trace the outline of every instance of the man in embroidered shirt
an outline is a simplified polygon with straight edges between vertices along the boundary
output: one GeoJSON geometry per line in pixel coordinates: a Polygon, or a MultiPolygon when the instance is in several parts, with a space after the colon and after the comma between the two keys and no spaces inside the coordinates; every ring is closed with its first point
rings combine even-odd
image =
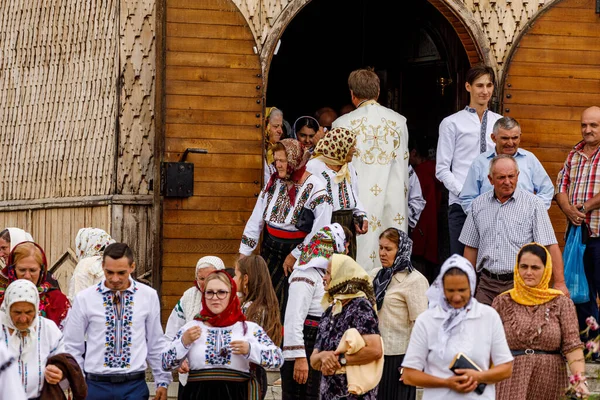
{"type": "Polygon", "coordinates": [[[149,362],[157,386],[155,400],[167,400],[167,386],[172,382],[172,374],[161,369],[161,352],[165,344],[160,321],[160,305],[156,291],[149,287],[132,279],[131,274],[135,268],[132,250],[125,243],[113,243],[106,248],[103,257],[104,280],[98,284],[82,291],[77,295],[64,332],[66,352],[72,354],[86,375],[86,382],[88,386],[88,400],[101,400],[110,398],[132,400],[148,400],[149,394],[144,373],[149,362]]]}
{"type": "Polygon", "coordinates": [[[519,167],[518,187],[526,191],[536,194],[543,202],[548,210],[554,195],[554,186],[544,168],[535,155],[529,151],[519,148],[521,133],[520,125],[516,120],[510,117],[503,117],[495,122],[491,136],[492,140],[495,144],[495,148],[477,156],[470,167],[460,195],[461,205],[465,213],[469,214],[472,201],[480,195],[492,189],[488,177],[489,161],[498,154],[507,154],[513,156],[519,167]]]}
{"type": "Polygon", "coordinates": [[[589,288],[590,301],[576,306],[581,331],[586,328],[585,319],[592,315],[598,320],[599,314],[596,298],[600,285],[600,175],[598,170],[600,141],[600,107],[590,107],[584,111],[581,117],[581,128],[582,140],[570,152],[562,169],[558,175],[556,201],[571,225],[580,226],[585,221],[589,233],[589,237],[583,259],[589,288]]]}
{"type": "Polygon", "coordinates": [[[463,254],[464,246],[458,241],[466,216],[460,204],[459,198],[468,170],[476,156],[493,148],[493,143],[490,136],[494,123],[503,116],[488,110],[488,103],[493,93],[495,82],[495,74],[491,67],[481,65],[471,68],[467,73],[465,86],[470,96],[470,103],[466,108],[445,118],[440,124],[436,158],[436,176],[449,191],[449,202],[448,217],[450,240],[450,254],[463,254]]]}
{"type": "Polygon", "coordinates": [[[379,236],[386,228],[393,227],[408,232],[408,184],[408,132],[405,117],[377,103],[380,91],[380,81],[376,73],[368,69],[359,69],[350,74],[348,81],[352,102],[357,109],[335,120],[332,128],[344,127],[356,134],[356,152],[352,162],[358,175],[358,190],[360,199],[367,210],[368,232],[365,225],[362,230],[357,230],[357,262],[368,271],[381,265],[378,255],[379,236]]]}
{"type": "Polygon", "coordinates": [[[493,158],[490,164],[489,180],[495,189],[483,194],[473,201],[471,211],[467,217],[460,238],[465,247],[464,255],[481,273],[475,296],[479,302],[490,305],[497,295],[513,287],[514,266],[517,254],[523,245],[533,242],[546,246],[552,258],[554,287],[569,295],[564,280],[562,256],[545,206],[538,196],[517,187],[519,172],[518,164],[511,155],[502,154],[493,158]]]}

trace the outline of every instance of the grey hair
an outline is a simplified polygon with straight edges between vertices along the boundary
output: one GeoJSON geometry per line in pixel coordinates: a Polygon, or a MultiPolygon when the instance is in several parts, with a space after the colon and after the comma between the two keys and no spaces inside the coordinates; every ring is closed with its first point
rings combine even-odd
{"type": "Polygon", "coordinates": [[[273,109],[270,114],[268,119],[269,123],[271,122],[274,117],[278,117],[278,116],[282,118],[283,120],[283,112],[279,109],[273,109]]]}
{"type": "Polygon", "coordinates": [[[500,129],[507,130],[511,130],[515,128],[515,127],[519,128],[519,133],[521,130],[520,125],[517,120],[511,117],[502,117],[496,121],[493,127],[493,134],[497,134],[500,129]]]}
{"type": "Polygon", "coordinates": [[[495,165],[499,160],[506,159],[512,160],[515,166],[517,173],[519,172],[519,167],[517,162],[513,156],[506,154],[499,154],[501,155],[497,155],[490,161],[489,168],[489,176],[492,176],[493,169],[495,165]]]}

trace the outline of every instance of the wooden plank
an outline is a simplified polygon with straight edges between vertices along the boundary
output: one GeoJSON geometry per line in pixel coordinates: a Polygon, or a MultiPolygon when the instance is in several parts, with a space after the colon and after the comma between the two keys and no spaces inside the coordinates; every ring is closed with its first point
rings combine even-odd
{"type": "Polygon", "coordinates": [[[570,149],[560,148],[530,148],[530,151],[534,153],[542,163],[552,162],[559,163],[564,163],[570,149]]]}
{"type": "Polygon", "coordinates": [[[232,197],[255,197],[259,195],[261,188],[259,184],[249,183],[233,183],[211,182],[202,182],[194,185],[194,196],[207,196],[209,197],[217,195],[232,197]]]}
{"type": "Polygon", "coordinates": [[[212,254],[233,253],[238,252],[240,244],[240,239],[233,239],[229,240],[225,239],[216,240],[208,239],[180,239],[165,239],[163,242],[164,247],[169,249],[169,253],[187,253],[192,252],[199,253],[212,254]]]}
{"type": "Polygon", "coordinates": [[[202,10],[217,10],[233,12],[239,12],[238,8],[229,0],[167,0],[167,4],[169,7],[178,8],[199,9],[202,10]]]}
{"type": "Polygon", "coordinates": [[[199,23],[204,24],[217,25],[248,26],[241,12],[231,12],[216,10],[204,10],[167,7],[166,14],[167,23],[183,23],[194,24],[199,23]]]}
{"type": "Polygon", "coordinates": [[[523,62],[519,56],[520,51],[518,51],[509,66],[507,77],[516,76],[552,77],[583,79],[600,79],[600,70],[597,66],[591,65],[559,64],[554,64],[548,63],[542,64],[534,62],[523,62]]]}
{"type": "Polygon", "coordinates": [[[165,147],[167,152],[182,152],[189,148],[202,148],[207,150],[211,154],[257,154],[262,155],[263,151],[263,147],[260,142],[256,141],[217,140],[205,139],[169,139],[166,140],[165,147]]]}
{"type": "Polygon", "coordinates": [[[600,104],[600,90],[595,93],[554,92],[544,92],[520,90],[515,90],[514,88],[505,92],[504,104],[509,107],[513,105],[522,104],[526,104],[552,106],[561,106],[588,107],[594,104],[600,104]],[[506,98],[507,93],[512,96],[510,99],[506,98]]]}
{"type": "Polygon", "coordinates": [[[505,86],[505,93],[509,93],[515,90],[525,90],[543,92],[566,92],[589,93],[600,93],[600,80],[584,79],[540,77],[532,76],[528,77],[518,76],[510,76],[506,79],[505,86]]]}
{"type": "Polygon", "coordinates": [[[227,197],[194,196],[175,202],[165,202],[164,207],[165,209],[188,210],[205,210],[209,211],[213,210],[228,211],[244,211],[251,212],[254,208],[256,201],[256,197],[227,197]]]}
{"type": "Polygon", "coordinates": [[[519,43],[519,48],[555,49],[571,50],[600,51],[600,43],[595,37],[581,37],[559,36],[528,34],[527,33],[519,43]]]}
{"type": "Polygon", "coordinates": [[[545,21],[572,22],[570,23],[598,23],[598,15],[593,11],[592,7],[587,8],[568,8],[552,7],[542,15],[541,19],[545,21]]]}
{"type": "Polygon", "coordinates": [[[593,12],[594,6],[594,0],[562,0],[553,5],[552,7],[559,8],[584,8],[589,10],[593,12]]]}
{"type": "MultiPolygon", "coordinates": [[[[256,89],[256,85],[251,84],[237,83],[214,82],[192,81],[185,81],[167,80],[165,89],[166,95],[177,95],[214,96],[218,98],[215,102],[224,102],[228,101],[225,97],[232,97],[247,98],[254,101],[255,107],[250,110],[261,113],[262,107],[261,97],[262,93],[261,89],[256,89]]],[[[199,102],[194,102],[194,108],[202,107],[201,98],[199,102]]],[[[172,108],[171,105],[167,101],[167,108],[172,108]]],[[[245,108],[250,108],[249,104],[245,104],[245,108]]],[[[213,101],[212,106],[215,107],[213,101]]]]}
{"type": "Polygon", "coordinates": [[[163,228],[163,237],[171,239],[235,239],[240,240],[243,233],[244,227],[243,225],[231,225],[233,226],[221,225],[217,226],[211,225],[198,225],[178,224],[174,225],[170,224],[166,224],[163,228]]]}
{"type": "Polygon", "coordinates": [[[214,53],[197,53],[177,52],[167,51],[166,56],[166,62],[167,66],[182,66],[205,67],[237,68],[258,70],[258,56],[254,55],[212,54],[214,53]]]}
{"type": "Polygon", "coordinates": [[[538,49],[523,48],[518,51],[515,57],[518,61],[523,62],[562,64],[591,65],[600,66],[600,52],[592,52],[577,50],[538,49]]]}
{"type": "Polygon", "coordinates": [[[581,113],[588,107],[567,107],[551,106],[531,105],[515,104],[511,106],[505,105],[502,110],[504,115],[513,117],[518,120],[522,118],[530,118],[535,115],[537,119],[544,120],[565,120],[580,121],[581,113]],[[507,108],[511,110],[508,113],[506,110],[507,108]]]}
{"type": "Polygon", "coordinates": [[[223,39],[187,38],[172,37],[168,36],[166,42],[166,51],[183,52],[215,53],[218,54],[238,54],[243,55],[254,54],[253,49],[255,42],[254,40],[238,40],[234,39],[230,40],[223,39]]]}
{"type": "MultiPolygon", "coordinates": [[[[559,36],[570,36],[593,37],[598,35],[598,23],[578,23],[554,21],[547,21],[542,17],[535,22],[529,32],[535,34],[543,34],[559,36]]],[[[589,12],[593,12],[593,10],[589,10],[589,12]]]]}
{"type": "Polygon", "coordinates": [[[236,83],[250,83],[258,86],[262,86],[262,81],[259,70],[243,69],[229,69],[206,67],[199,67],[171,66],[166,69],[166,80],[193,81],[219,82],[236,83]]]}
{"type": "MultiPolygon", "coordinates": [[[[244,168],[257,169],[262,168],[263,162],[262,156],[256,155],[235,155],[221,154],[217,155],[209,154],[189,154],[187,160],[194,163],[196,167],[200,168],[204,167],[209,168],[213,168],[220,165],[225,165],[231,168],[244,168]]],[[[165,153],[164,157],[166,161],[170,161],[174,162],[179,160],[181,153],[165,153]]]]}
{"type": "Polygon", "coordinates": [[[234,140],[263,140],[262,127],[250,126],[220,125],[184,124],[166,124],[166,136],[169,138],[179,138],[186,139],[190,138],[199,139],[219,139],[226,138],[234,140]]]}
{"type": "Polygon", "coordinates": [[[194,266],[190,267],[183,267],[179,268],[175,267],[171,267],[163,270],[162,275],[163,282],[185,282],[189,284],[194,281],[195,277],[195,270],[194,266]]]}
{"type": "Polygon", "coordinates": [[[222,168],[199,168],[199,173],[194,175],[194,182],[228,182],[232,183],[237,182],[246,182],[259,183],[263,175],[263,171],[260,169],[244,169],[222,168]]]}
{"type": "Polygon", "coordinates": [[[581,135],[579,134],[558,135],[554,134],[550,134],[543,131],[531,131],[526,134],[522,138],[520,147],[527,149],[534,147],[556,148],[569,149],[581,139],[581,135]]]}
{"type": "MultiPolygon", "coordinates": [[[[169,267],[180,267],[195,266],[199,258],[209,254],[185,253],[173,253],[163,252],[163,256],[162,265],[166,271],[169,267]]],[[[225,265],[229,265],[233,266],[235,261],[239,256],[237,252],[234,254],[223,254],[218,256],[224,261],[225,265]]]]}
{"type": "MultiPolygon", "coordinates": [[[[248,111],[260,114],[262,111],[262,105],[256,103],[256,92],[253,97],[242,97],[235,95],[228,97],[223,97],[200,95],[166,95],[166,106],[171,109],[186,109],[205,110],[228,111],[248,111]]],[[[208,83],[216,86],[221,85],[226,86],[222,83],[208,83]]],[[[184,92],[181,88],[178,90],[184,92]]]]}
{"type": "Polygon", "coordinates": [[[581,138],[580,127],[580,121],[562,121],[556,120],[550,121],[546,120],[532,119],[533,115],[528,118],[519,119],[518,122],[520,123],[522,132],[522,141],[527,138],[531,138],[534,136],[534,132],[538,134],[552,135],[551,137],[553,138],[558,135],[572,136],[581,138]]]}
{"type": "Polygon", "coordinates": [[[167,37],[185,37],[211,39],[221,39],[225,38],[229,39],[248,40],[255,40],[250,30],[245,26],[234,26],[220,25],[198,24],[166,23],[166,29],[167,37]]]}
{"type": "Polygon", "coordinates": [[[245,225],[250,215],[248,212],[220,211],[199,211],[177,210],[164,210],[164,224],[179,224],[202,225],[219,225],[223,224],[228,225],[245,225]]]}
{"type": "Polygon", "coordinates": [[[207,111],[201,110],[178,110],[166,109],[166,123],[209,124],[240,125],[253,126],[260,125],[262,121],[260,117],[256,118],[256,113],[248,112],[207,111]]]}

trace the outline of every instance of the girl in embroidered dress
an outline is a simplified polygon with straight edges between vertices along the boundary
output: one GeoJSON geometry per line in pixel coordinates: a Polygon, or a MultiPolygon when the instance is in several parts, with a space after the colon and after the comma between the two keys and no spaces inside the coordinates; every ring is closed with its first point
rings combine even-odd
{"type": "Polygon", "coordinates": [[[281,351],[273,342],[262,328],[253,322],[247,322],[242,312],[237,294],[237,286],[231,277],[224,271],[217,271],[210,274],[205,281],[205,291],[202,297],[203,308],[195,319],[182,327],[173,340],[164,350],[162,356],[163,370],[178,368],[183,359],[187,359],[191,370],[183,394],[185,400],[213,399],[234,400],[256,400],[260,398],[259,387],[256,378],[250,374],[250,363],[254,363],[266,368],[279,368],[283,361],[281,351]]]}
{"type": "Polygon", "coordinates": [[[37,314],[40,300],[36,286],[27,279],[18,279],[11,283],[6,290],[4,296],[4,301],[0,307],[0,320],[2,327],[0,334],[0,340],[5,343],[15,357],[18,367],[21,382],[28,398],[35,399],[39,397],[44,384],[57,384],[63,379],[63,373],[58,367],[51,365],[46,366],[46,360],[50,357],[64,352],[63,337],[61,332],[53,322],[37,314]]]}
{"type": "MultiPolygon", "coordinates": [[[[7,273],[9,284],[19,279],[27,279],[37,286],[39,294],[39,311],[41,316],[51,320],[62,330],[64,322],[71,305],[68,299],[60,290],[55,280],[49,276],[47,265],[47,260],[44,251],[38,244],[31,242],[23,242],[14,247],[9,257],[9,264],[7,268],[7,273]]],[[[3,302],[5,289],[0,289],[0,304],[3,302]]]]}
{"type": "Polygon", "coordinates": [[[320,179],[306,171],[306,162],[310,155],[296,139],[284,139],[272,147],[277,169],[276,173],[272,174],[265,188],[261,191],[252,214],[246,225],[239,250],[242,257],[250,255],[256,249],[261,234],[265,228],[260,254],[267,263],[271,277],[271,281],[278,297],[282,319],[287,301],[288,283],[286,277],[292,271],[294,263],[299,256],[302,244],[308,244],[310,238],[324,226],[330,223],[332,208],[331,199],[320,179]]]}
{"type": "Polygon", "coordinates": [[[368,222],[366,218],[366,210],[359,198],[358,191],[358,177],[356,171],[351,162],[355,151],[356,135],[347,129],[339,127],[328,131],[323,138],[319,140],[315,148],[313,157],[307,164],[307,170],[322,180],[333,203],[332,222],[336,222],[350,230],[352,234],[349,249],[349,255],[356,260],[356,235],[366,233],[368,229],[368,222]]]}

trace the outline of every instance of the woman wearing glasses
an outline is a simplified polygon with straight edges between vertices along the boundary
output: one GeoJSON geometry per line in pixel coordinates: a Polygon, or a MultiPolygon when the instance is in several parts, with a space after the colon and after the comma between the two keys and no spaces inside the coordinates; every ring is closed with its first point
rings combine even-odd
{"type": "Polygon", "coordinates": [[[256,400],[260,398],[259,387],[255,378],[250,373],[250,362],[269,368],[279,368],[283,362],[281,350],[276,346],[262,328],[253,322],[247,322],[242,312],[238,298],[236,284],[230,276],[223,271],[217,271],[210,274],[205,281],[205,289],[200,314],[180,329],[173,340],[164,350],[162,356],[163,369],[168,370],[177,368],[184,359],[188,359],[190,371],[187,383],[182,396],[183,400],[192,400],[210,398],[231,400],[246,399],[256,400]]]}

